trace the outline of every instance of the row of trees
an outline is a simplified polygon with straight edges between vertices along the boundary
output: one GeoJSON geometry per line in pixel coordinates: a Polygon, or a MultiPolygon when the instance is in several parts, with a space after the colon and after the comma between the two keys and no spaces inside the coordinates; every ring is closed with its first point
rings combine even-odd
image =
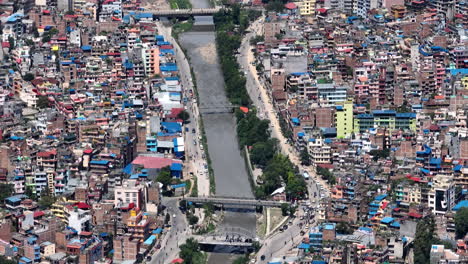
{"type": "MultiPolygon", "coordinates": [[[[269,121],[259,119],[254,109],[245,114],[239,110],[236,111],[237,123],[237,132],[239,139],[239,143],[241,147],[250,146],[251,160],[253,164],[263,169],[263,173],[262,178],[264,183],[256,188],[255,192],[256,198],[264,198],[286,183],[286,192],[291,199],[304,197],[306,190],[306,185],[302,177],[298,177],[298,171],[288,158],[278,153],[278,140],[270,138],[269,125],[269,121]]],[[[217,31],[217,36],[216,41],[222,69],[225,80],[227,96],[233,104],[241,105],[250,107],[251,103],[246,87],[246,79],[241,73],[235,55],[241,44],[241,37],[247,27],[249,22],[257,18],[261,14],[252,10],[241,10],[238,5],[233,5],[231,9],[221,11],[214,15],[217,31]]]]}
{"type": "Polygon", "coordinates": [[[329,184],[334,185],[336,183],[336,179],[332,172],[331,173],[328,169],[324,168],[318,166],[317,169],[317,174],[321,176],[324,180],[327,180],[329,184]]]}

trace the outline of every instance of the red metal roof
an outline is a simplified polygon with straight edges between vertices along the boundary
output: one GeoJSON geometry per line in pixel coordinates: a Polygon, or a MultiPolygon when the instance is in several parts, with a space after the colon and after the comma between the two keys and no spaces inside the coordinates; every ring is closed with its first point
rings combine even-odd
{"type": "Polygon", "coordinates": [[[137,165],[142,165],[144,168],[149,169],[159,169],[164,167],[169,166],[173,163],[182,163],[182,161],[180,160],[173,159],[160,157],[156,157],[138,156],[132,163],[132,164],[137,165]]]}
{"type": "Polygon", "coordinates": [[[422,218],[422,215],[414,212],[410,212],[409,214],[408,212],[408,216],[415,218],[422,218]]]}

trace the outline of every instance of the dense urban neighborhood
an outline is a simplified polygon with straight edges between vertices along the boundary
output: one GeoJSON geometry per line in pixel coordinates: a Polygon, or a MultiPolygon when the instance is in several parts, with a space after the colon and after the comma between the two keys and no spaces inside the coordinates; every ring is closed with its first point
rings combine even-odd
{"type": "Polygon", "coordinates": [[[422,264],[468,263],[468,1],[459,0],[205,0],[0,0],[0,263],[83,264],[182,263],[189,264],[248,263],[347,264],[407,263],[422,264]]]}

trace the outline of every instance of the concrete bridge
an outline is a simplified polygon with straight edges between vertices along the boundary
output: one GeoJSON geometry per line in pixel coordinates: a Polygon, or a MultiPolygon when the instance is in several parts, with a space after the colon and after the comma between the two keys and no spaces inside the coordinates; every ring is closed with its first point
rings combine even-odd
{"type": "Polygon", "coordinates": [[[235,109],[239,107],[238,105],[232,105],[228,104],[230,105],[212,105],[208,106],[200,105],[199,109],[201,114],[218,114],[229,113],[233,113],[235,109]]]}
{"type": "Polygon", "coordinates": [[[177,9],[157,10],[153,10],[149,9],[142,12],[143,13],[151,13],[154,15],[152,16],[161,17],[165,16],[172,17],[178,17],[199,16],[208,16],[212,15],[216,13],[223,8],[221,7],[216,7],[214,8],[205,8],[183,9],[177,9]]]}
{"type": "Polygon", "coordinates": [[[282,203],[290,204],[287,202],[283,202],[263,200],[259,200],[244,198],[217,197],[187,197],[186,200],[190,202],[199,204],[210,203],[217,205],[227,206],[246,207],[263,206],[270,207],[281,207],[282,203]]]}

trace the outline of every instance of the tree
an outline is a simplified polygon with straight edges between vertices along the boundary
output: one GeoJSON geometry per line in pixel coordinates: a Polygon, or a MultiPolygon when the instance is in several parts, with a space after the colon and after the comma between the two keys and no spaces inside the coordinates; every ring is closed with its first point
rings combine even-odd
{"type": "Polygon", "coordinates": [[[256,36],[251,38],[250,41],[250,45],[255,45],[259,42],[263,42],[264,40],[264,36],[262,35],[256,35],[256,36]]]}
{"type": "Polygon", "coordinates": [[[31,199],[35,201],[37,200],[37,196],[36,195],[33,191],[33,187],[29,185],[27,185],[25,191],[25,195],[29,197],[31,199]]]}
{"type": "Polygon", "coordinates": [[[46,209],[50,207],[54,202],[55,204],[55,197],[51,196],[48,186],[46,186],[46,188],[42,190],[40,199],[39,199],[38,203],[41,208],[46,209]]]}
{"type": "Polygon", "coordinates": [[[376,161],[379,159],[385,159],[389,157],[390,155],[390,151],[388,148],[381,150],[372,150],[368,153],[373,156],[373,160],[376,161]]]}
{"type": "Polygon", "coordinates": [[[282,203],[281,206],[282,215],[285,216],[287,216],[289,213],[289,205],[286,203],[282,203]]]}
{"type": "Polygon", "coordinates": [[[252,147],[250,154],[250,159],[252,163],[261,167],[264,168],[267,164],[273,157],[274,155],[277,151],[277,147],[278,141],[276,138],[271,138],[273,139],[270,139],[265,142],[261,142],[255,143],[252,147]]]}
{"type": "Polygon", "coordinates": [[[301,164],[307,166],[308,166],[312,163],[311,162],[310,156],[306,148],[302,149],[304,150],[301,150],[300,154],[301,164]]]}
{"type": "Polygon", "coordinates": [[[236,258],[233,263],[234,264],[247,264],[249,263],[249,259],[248,256],[243,256],[236,258]]]}
{"type": "Polygon", "coordinates": [[[190,119],[190,115],[186,110],[182,110],[177,116],[178,119],[182,119],[183,121],[183,123],[185,123],[190,119]]]}
{"type": "Polygon", "coordinates": [[[286,192],[289,196],[289,199],[300,199],[304,197],[307,192],[307,186],[302,177],[298,177],[294,172],[290,171],[289,173],[288,171],[288,177],[286,187],[286,192]]]}
{"type": "Polygon", "coordinates": [[[30,73],[28,73],[24,75],[23,78],[25,81],[30,81],[34,80],[35,77],[34,74],[30,73]]]}
{"type": "Polygon", "coordinates": [[[3,200],[9,197],[13,194],[14,190],[14,188],[12,184],[2,184],[4,183],[0,184],[0,202],[1,202],[5,201],[3,200]]]}
{"type": "Polygon", "coordinates": [[[265,8],[269,11],[281,12],[284,8],[284,3],[282,1],[276,0],[274,1],[269,1],[265,8]]]}
{"type": "Polygon", "coordinates": [[[468,232],[468,208],[466,207],[462,207],[456,213],[454,221],[455,221],[456,237],[459,239],[463,239],[468,232]]]}
{"type": "Polygon", "coordinates": [[[5,264],[14,264],[19,263],[13,259],[13,260],[8,259],[7,257],[3,256],[0,255],[0,263],[5,264]]]}
{"type": "Polygon", "coordinates": [[[193,238],[188,238],[185,243],[180,246],[180,257],[184,260],[184,264],[195,264],[204,263],[204,256],[200,249],[200,247],[197,241],[193,238]]]}
{"type": "Polygon", "coordinates": [[[36,105],[38,109],[39,108],[42,109],[50,107],[49,106],[49,100],[47,96],[41,96],[43,95],[39,96],[38,95],[38,100],[36,105]]]}
{"type": "Polygon", "coordinates": [[[11,50],[14,49],[15,45],[15,39],[11,36],[8,37],[9,47],[10,45],[9,49],[11,50]]]}
{"type": "Polygon", "coordinates": [[[167,166],[162,168],[161,169],[157,177],[156,176],[156,181],[162,183],[165,189],[166,188],[171,184],[171,183],[173,179],[171,175],[170,168],[171,167],[167,166]]]}
{"type": "Polygon", "coordinates": [[[168,213],[166,213],[164,221],[165,224],[168,224],[170,220],[170,214],[168,213]]]}
{"type": "Polygon", "coordinates": [[[435,221],[433,216],[428,216],[417,223],[415,238],[414,243],[414,264],[424,264],[429,263],[430,257],[430,251],[432,244],[436,244],[440,241],[434,236],[435,232],[435,221]]]}
{"type": "Polygon", "coordinates": [[[189,214],[188,217],[189,225],[194,225],[198,223],[199,219],[198,217],[192,214],[189,214]]]}
{"type": "Polygon", "coordinates": [[[353,230],[349,224],[350,223],[342,222],[341,222],[336,225],[336,232],[340,234],[352,234],[353,232],[353,230]]]}

